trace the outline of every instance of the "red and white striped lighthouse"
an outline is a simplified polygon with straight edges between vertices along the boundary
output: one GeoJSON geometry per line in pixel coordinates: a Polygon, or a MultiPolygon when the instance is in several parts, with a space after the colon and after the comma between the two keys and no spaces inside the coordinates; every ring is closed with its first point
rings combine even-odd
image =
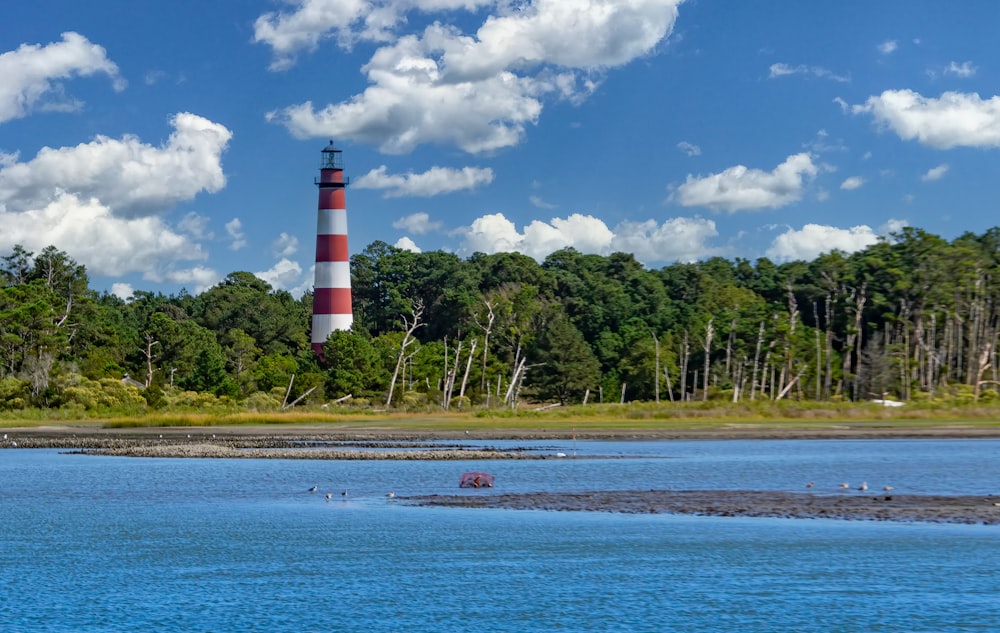
{"type": "Polygon", "coordinates": [[[339,330],[350,330],[353,321],[350,271],[347,232],[347,217],[345,199],[345,187],[349,180],[344,179],[341,151],[331,143],[321,152],[320,176],[316,183],[319,189],[312,327],[312,348],[322,358],[323,346],[332,331],[339,330]]]}

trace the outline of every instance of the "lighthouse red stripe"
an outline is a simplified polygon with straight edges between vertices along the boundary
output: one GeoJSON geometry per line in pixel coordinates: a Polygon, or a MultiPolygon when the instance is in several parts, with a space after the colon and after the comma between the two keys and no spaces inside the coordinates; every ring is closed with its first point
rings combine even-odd
{"type": "Polygon", "coordinates": [[[319,193],[318,209],[346,209],[345,198],[345,192],[343,188],[320,188],[319,193]]]}
{"type": "Polygon", "coordinates": [[[315,262],[336,262],[349,261],[349,256],[347,235],[334,234],[332,235],[317,235],[315,262]]]}
{"type": "Polygon", "coordinates": [[[314,290],[313,307],[313,314],[352,314],[351,288],[317,288],[314,290]]]}

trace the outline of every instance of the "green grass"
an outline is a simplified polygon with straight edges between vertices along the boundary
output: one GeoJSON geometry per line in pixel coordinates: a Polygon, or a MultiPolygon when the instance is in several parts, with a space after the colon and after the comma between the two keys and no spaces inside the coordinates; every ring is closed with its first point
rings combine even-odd
{"type": "Polygon", "coordinates": [[[153,427],[274,426],[315,426],[333,430],[370,429],[407,429],[417,431],[461,431],[466,430],[571,432],[676,431],[737,429],[804,429],[840,427],[859,428],[923,428],[957,426],[981,428],[1000,428],[1000,406],[916,403],[896,408],[887,408],[865,403],[777,402],[757,401],[737,403],[724,402],[597,404],[552,408],[540,410],[526,406],[516,411],[502,409],[455,411],[426,410],[406,412],[346,407],[330,409],[302,407],[287,411],[263,412],[234,412],[230,410],[184,410],[135,414],[121,411],[94,412],[37,410],[3,413],[0,422],[2,428],[53,425],[119,429],[153,427]]]}

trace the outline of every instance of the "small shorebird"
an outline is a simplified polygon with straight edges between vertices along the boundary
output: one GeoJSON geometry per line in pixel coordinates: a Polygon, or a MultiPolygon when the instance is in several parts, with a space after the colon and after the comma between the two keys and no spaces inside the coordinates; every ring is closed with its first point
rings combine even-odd
{"type": "Polygon", "coordinates": [[[862,483],[858,488],[859,491],[866,491],[868,490],[868,486],[867,482],[862,482],[862,483]]]}
{"type": "Polygon", "coordinates": [[[332,498],[332,492],[328,492],[325,496],[326,501],[328,501],[329,502],[332,498]]]}
{"type": "Polygon", "coordinates": [[[389,491],[385,496],[390,499],[395,497],[395,493],[393,491],[389,491]]]}
{"type": "Polygon", "coordinates": [[[346,499],[347,495],[348,497],[348,492],[346,489],[341,493],[342,497],[346,499]]]}
{"type": "Polygon", "coordinates": [[[894,487],[890,485],[887,485],[883,487],[883,490],[888,492],[894,490],[894,487]]]}
{"type": "Polygon", "coordinates": [[[842,483],[838,486],[842,489],[847,489],[851,486],[848,485],[850,484],[846,482],[842,483]]]}
{"type": "Polygon", "coordinates": [[[806,488],[813,488],[815,484],[811,481],[806,484],[806,488]]]}
{"type": "Polygon", "coordinates": [[[307,491],[312,493],[317,491],[318,489],[318,485],[315,485],[308,489],[309,490],[307,491]]]}

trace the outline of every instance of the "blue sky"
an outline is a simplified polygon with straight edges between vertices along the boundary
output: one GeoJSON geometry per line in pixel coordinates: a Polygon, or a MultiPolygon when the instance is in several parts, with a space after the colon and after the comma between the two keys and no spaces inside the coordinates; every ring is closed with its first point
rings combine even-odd
{"type": "Polygon", "coordinates": [[[515,250],[539,259],[566,245],[588,253],[631,252],[649,268],[713,256],[807,260],[833,248],[854,252],[908,224],[948,238],[997,226],[994,200],[1000,199],[1000,46],[996,39],[1000,2],[842,1],[742,3],[717,0],[277,0],[136,2],[9,2],[0,25],[0,253],[19,243],[35,253],[51,243],[88,267],[93,287],[127,297],[134,290],[201,292],[234,271],[249,271],[297,295],[312,287],[319,153],[332,138],[344,153],[351,253],[379,240],[411,250],[447,250],[461,256],[515,250]]]}

